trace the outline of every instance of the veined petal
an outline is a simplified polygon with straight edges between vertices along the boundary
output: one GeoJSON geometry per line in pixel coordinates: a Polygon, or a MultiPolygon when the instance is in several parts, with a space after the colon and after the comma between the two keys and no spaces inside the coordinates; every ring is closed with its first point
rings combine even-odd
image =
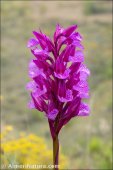
{"type": "Polygon", "coordinates": [[[37,40],[33,38],[32,38],[28,41],[27,46],[29,48],[33,47],[39,44],[38,40],[37,40]]]}
{"type": "Polygon", "coordinates": [[[88,116],[90,111],[89,106],[85,103],[81,103],[79,112],[77,116],[88,116]]]}

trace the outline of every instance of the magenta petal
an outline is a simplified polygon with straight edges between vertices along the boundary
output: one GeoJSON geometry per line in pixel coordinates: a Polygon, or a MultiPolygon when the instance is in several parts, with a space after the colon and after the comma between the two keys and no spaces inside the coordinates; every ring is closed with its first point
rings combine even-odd
{"type": "Polygon", "coordinates": [[[76,39],[80,41],[83,39],[83,38],[80,33],[76,32],[75,35],[76,35],[76,39]]]}
{"type": "Polygon", "coordinates": [[[90,111],[89,106],[85,103],[81,103],[80,108],[80,110],[77,116],[88,116],[90,111]]]}
{"type": "Polygon", "coordinates": [[[46,75],[50,74],[48,75],[52,74],[53,70],[52,71],[52,66],[47,62],[44,60],[39,61],[41,60],[33,60],[33,61],[39,69],[40,70],[42,70],[45,75],[46,75]]]}
{"type": "Polygon", "coordinates": [[[34,55],[35,54],[39,55],[37,54],[42,55],[40,54],[44,55],[42,54],[48,55],[48,52],[44,50],[39,49],[35,49],[34,51],[34,55]]]}
{"type": "Polygon", "coordinates": [[[67,37],[71,35],[77,28],[77,25],[73,25],[63,31],[63,35],[67,37]]]}
{"type": "Polygon", "coordinates": [[[34,31],[33,32],[33,33],[38,40],[41,39],[43,39],[44,38],[42,34],[38,32],[34,31]]]}
{"type": "Polygon", "coordinates": [[[86,80],[90,74],[90,72],[88,68],[83,64],[81,64],[78,71],[80,75],[80,80],[85,81],[86,81],[86,80]]]}
{"type": "Polygon", "coordinates": [[[43,111],[43,108],[42,103],[40,98],[36,99],[32,93],[31,94],[32,98],[36,109],[40,110],[38,111],[43,111]]]}
{"type": "Polygon", "coordinates": [[[31,50],[31,51],[35,57],[39,60],[47,60],[49,56],[47,51],[45,50],[37,49],[37,48],[33,50],[31,50]]]}
{"type": "Polygon", "coordinates": [[[35,109],[36,108],[33,101],[32,100],[28,103],[28,107],[31,109],[35,109]]]}
{"type": "Polygon", "coordinates": [[[34,97],[36,97],[36,98],[46,93],[47,91],[47,90],[44,84],[42,87],[42,89],[39,87],[38,86],[35,82],[36,81],[32,81],[28,83],[26,87],[26,89],[31,91],[34,97]]]}
{"type": "Polygon", "coordinates": [[[32,92],[32,93],[36,99],[37,98],[40,97],[40,96],[45,94],[47,91],[46,87],[43,85],[43,89],[37,88],[35,92],[32,92]]]}
{"type": "Polygon", "coordinates": [[[49,52],[51,52],[53,50],[54,46],[52,42],[49,38],[50,37],[48,37],[44,34],[34,31],[33,32],[33,33],[39,41],[39,43],[43,50],[45,50],[49,52]]]}
{"type": "Polygon", "coordinates": [[[89,76],[90,74],[90,70],[83,64],[82,63],[79,69],[80,72],[84,72],[85,73],[89,76]]]}
{"type": "Polygon", "coordinates": [[[79,77],[81,82],[82,79],[82,81],[86,81],[86,80],[88,76],[86,72],[81,71],[79,74],[81,75],[79,77]]]}
{"type": "Polygon", "coordinates": [[[83,51],[78,50],[75,52],[75,56],[78,57],[84,57],[83,51]]]}
{"type": "Polygon", "coordinates": [[[54,41],[57,41],[57,38],[63,33],[64,29],[65,28],[63,28],[58,24],[57,24],[55,33],[54,34],[54,41]]]}
{"type": "Polygon", "coordinates": [[[75,86],[74,84],[73,89],[79,91],[79,92],[84,91],[84,92],[89,90],[88,85],[89,84],[85,81],[82,81],[78,82],[75,86]]]}
{"type": "Polygon", "coordinates": [[[27,46],[29,48],[34,47],[35,46],[39,44],[39,43],[36,39],[32,38],[28,41],[27,46]]]}
{"type": "Polygon", "coordinates": [[[52,120],[56,120],[55,119],[59,111],[58,110],[57,108],[56,110],[55,102],[54,104],[51,100],[49,101],[48,102],[48,110],[46,114],[46,117],[47,115],[48,119],[52,120]]]}
{"type": "Polygon", "coordinates": [[[36,85],[37,84],[33,81],[29,82],[28,82],[26,86],[26,89],[32,91],[36,91],[37,90],[36,85]]]}
{"type": "Polygon", "coordinates": [[[83,62],[84,61],[84,57],[82,52],[80,51],[76,51],[76,52],[75,56],[69,56],[69,61],[76,62],[83,62]]]}
{"type": "Polygon", "coordinates": [[[89,93],[87,92],[80,92],[78,95],[82,98],[87,98],[85,99],[89,98],[89,93]]]}
{"type": "Polygon", "coordinates": [[[72,64],[69,68],[71,71],[70,75],[74,73],[78,73],[79,69],[81,63],[77,63],[79,62],[75,63],[72,63],[72,64]]]}
{"type": "Polygon", "coordinates": [[[63,60],[66,62],[70,61],[69,60],[69,56],[74,56],[75,52],[75,46],[71,45],[70,45],[66,47],[64,54],[63,60]]]}
{"type": "Polygon", "coordinates": [[[72,91],[71,90],[66,88],[66,84],[62,79],[59,83],[58,88],[58,98],[60,102],[66,102],[74,100],[73,99],[72,91]]]}
{"type": "Polygon", "coordinates": [[[32,78],[37,77],[35,76],[42,75],[45,79],[46,77],[46,76],[43,71],[42,69],[38,69],[36,70],[32,71],[34,70],[30,71],[29,72],[29,76],[32,78]]]}
{"type": "Polygon", "coordinates": [[[58,96],[58,97],[61,103],[62,102],[68,102],[73,100],[73,98],[72,91],[68,89],[66,92],[66,95],[63,97],[58,96]]]}
{"type": "Polygon", "coordinates": [[[74,41],[73,44],[74,45],[82,50],[84,49],[83,45],[79,42],[81,41],[74,41]]]}
{"type": "Polygon", "coordinates": [[[29,64],[29,75],[31,78],[35,77],[39,75],[42,75],[45,79],[46,76],[43,71],[43,70],[38,68],[32,59],[29,64]]]}
{"type": "Polygon", "coordinates": [[[67,79],[65,78],[69,77],[70,69],[68,69],[63,72],[65,73],[58,73],[54,72],[55,77],[59,78],[60,79],[67,79]]]}
{"type": "Polygon", "coordinates": [[[78,95],[82,98],[88,98],[89,96],[89,92],[88,94],[89,90],[88,83],[85,81],[81,81],[77,83],[77,84],[73,86],[73,89],[79,92],[78,95]]]}
{"type": "Polygon", "coordinates": [[[69,103],[68,106],[67,111],[66,109],[65,115],[67,115],[67,116],[74,113],[75,116],[75,112],[77,115],[78,112],[78,108],[77,110],[79,103],[80,105],[80,101],[81,101],[80,97],[76,97],[72,100],[73,101],[69,103]]]}
{"type": "Polygon", "coordinates": [[[47,114],[48,119],[52,120],[56,120],[55,119],[58,114],[58,110],[57,109],[53,109],[52,111],[47,114]]]}
{"type": "Polygon", "coordinates": [[[36,98],[32,92],[31,95],[32,98],[36,109],[42,112],[45,111],[43,112],[47,112],[47,105],[43,98],[41,97],[36,98]]]}

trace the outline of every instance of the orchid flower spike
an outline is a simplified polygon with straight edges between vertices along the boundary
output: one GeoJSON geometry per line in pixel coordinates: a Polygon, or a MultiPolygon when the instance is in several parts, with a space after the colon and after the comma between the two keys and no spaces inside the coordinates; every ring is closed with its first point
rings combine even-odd
{"type": "MultiPolygon", "coordinates": [[[[47,119],[48,119],[51,135],[54,141],[55,140],[63,126],[67,124],[71,119],[77,116],[89,116],[89,106],[81,100],[89,97],[89,89],[87,79],[90,74],[89,70],[84,63],[84,51],[83,53],[84,48],[81,42],[83,38],[77,30],[77,25],[73,25],[65,29],[58,24],[54,34],[52,41],[48,36],[41,32],[33,31],[35,38],[31,38],[28,42],[27,47],[30,48],[32,54],[33,54],[34,58],[30,61],[29,66],[29,74],[31,81],[27,84],[27,88],[31,93],[31,100],[29,103],[29,107],[35,109],[39,110],[40,112],[44,112],[47,119]]],[[[58,158],[55,158],[56,163],[58,163],[58,158]]]]}

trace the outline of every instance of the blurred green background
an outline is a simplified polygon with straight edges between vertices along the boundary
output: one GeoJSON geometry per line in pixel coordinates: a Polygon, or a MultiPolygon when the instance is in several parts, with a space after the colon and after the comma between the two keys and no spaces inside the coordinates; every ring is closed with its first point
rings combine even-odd
{"type": "Polygon", "coordinates": [[[62,151],[68,158],[70,162],[67,169],[111,169],[111,160],[112,122],[111,118],[112,118],[111,110],[112,106],[112,87],[111,83],[112,69],[112,15],[112,1],[55,1],[2,1],[1,4],[1,78],[1,108],[2,130],[7,125],[12,125],[16,131],[12,135],[16,137],[17,133],[24,132],[27,134],[32,133],[44,138],[46,141],[49,148],[52,149],[52,142],[50,136],[48,124],[43,113],[40,113],[34,110],[29,110],[27,106],[30,97],[25,88],[26,84],[29,80],[28,73],[28,63],[32,56],[26,45],[29,38],[33,36],[31,31],[40,29],[45,33],[52,37],[56,24],[59,23],[64,27],[74,24],[78,24],[78,30],[84,37],[83,45],[85,46],[85,62],[91,71],[91,75],[89,79],[90,89],[90,98],[88,102],[91,108],[91,112],[89,117],[82,117],[73,119],[70,123],[63,128],[60,134],[60,142],[62,147],[62,151]]]}

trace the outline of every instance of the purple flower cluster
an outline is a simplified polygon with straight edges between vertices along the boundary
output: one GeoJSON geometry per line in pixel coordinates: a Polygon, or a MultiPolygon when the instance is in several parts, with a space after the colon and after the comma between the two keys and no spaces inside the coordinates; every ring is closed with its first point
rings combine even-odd
{"type": "Polygon", "coordinates": [[[76,30],[78,25],[73,25],[65,29],[59,25],[57,25],[56,30],[54,34],[53,41],[47,36],[41,32],[32,31],[36,39],[32,38],[28,41],[27,47],[31,49],[31,53],[34,55],[34,59],[31,60],[29,64],[29,75],[32,81],[27,84],[27,89],[31,91],[31,95],[32,99],[29,104],[29,108],[34,108],[42,112],[44,112],[48,120],[50,127],[52,138],[56,134],[58,134],[61,128],[72,118],[76,116],[85,116],[89,115],[89,108],[87,104],[81,101],[84,98],[89,98],[89,89],[87,81],[87,77],[91,74],[89,70],[84,63],[84,57],[83,50],[84,48],[81,43],[83,37],[76,30]]]}

